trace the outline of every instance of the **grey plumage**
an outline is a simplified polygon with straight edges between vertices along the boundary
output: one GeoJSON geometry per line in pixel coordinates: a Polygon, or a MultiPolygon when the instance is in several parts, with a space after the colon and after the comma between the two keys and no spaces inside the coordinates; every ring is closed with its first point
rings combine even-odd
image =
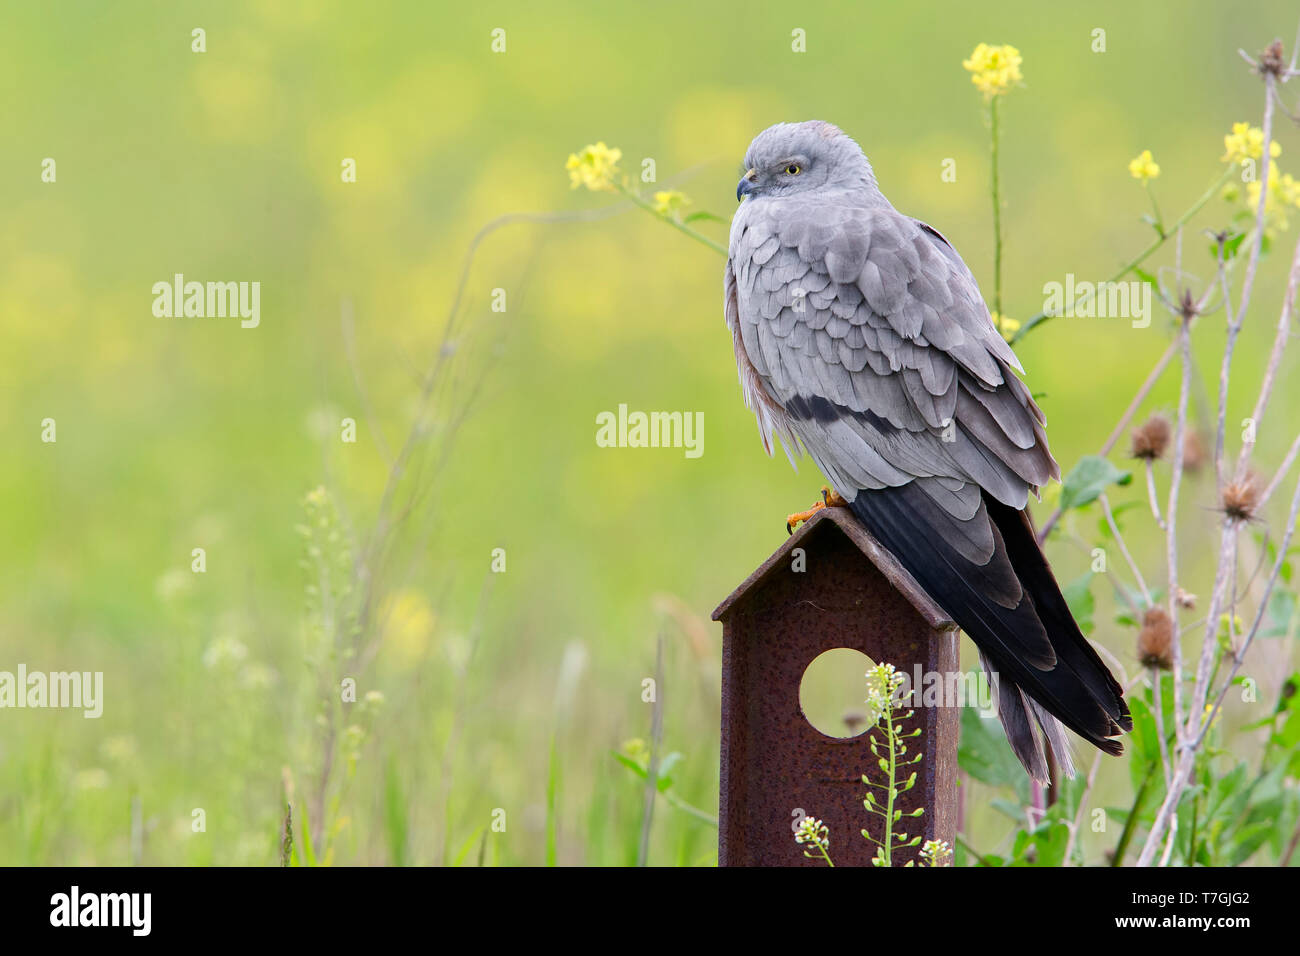
{"type": "Polygon", "coordinates": [[[732,336],[744,399],[755,413],[766,450],[779,440],[792,462],[805,449],[858,517],[980,646],[982,659],[1000,675],[1001,718],[1013,748],[1031,775],[1046,779],[1046,752],[1054,752],[1061,767],[1072,767],[1056,717],[1110,753],[1122,749],[1113,737],[1132,725],[1119,687],[1074,623],[1032,534],[1026,507],[1029,494],[1061,473],[1047,446],[1044,416],[1014,371],[1022,367],[992,324],[976,282],[960,257],[938,231],[895,210],[877,187],[872,169],[856,142],[828,122],[771,126],[753,141],[746,156],[724,282],[725,319],[732,336]]]}

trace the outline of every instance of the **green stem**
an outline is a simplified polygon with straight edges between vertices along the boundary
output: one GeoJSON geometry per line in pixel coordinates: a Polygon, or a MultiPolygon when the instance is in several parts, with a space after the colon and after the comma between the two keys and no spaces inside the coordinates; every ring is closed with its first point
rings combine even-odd
{"type": "Polygon", "coordinates": [[[969,854],[975,857],[979,866],[993,866],[988,857],[977,850],[959,833],[955,835],[957,844],[964,848],[969,854]]]}
{"type": "Polygon", "coordinates": [[[661,793],[670,806],[694,818],[715,828],[719,825],[718,818],[690,804],[678,797],[669,790],[661,793]]]}
{"type": "Polygon", "coordinates": [[[998,318],[998,330],[1001,334],[1003,319],[1002,294],[1002,240],[999,175],[999,144],[998,97],[994,96],[990,101],[991,121],[991,185],[993,208],[994,250],[994,310],[998,318]]]}
{"type": "MultiPolygon", "coordinates": [[[[1119,269],[1107,282],[1115,282],[1142,263],[1157,250],[1198,212],[1226,182],[1236,168],[1230,165],[1225,171],[1179,219],[1172,226],[1134,258],[1119,269]]],[[[1010,340],[1013,345],[1017,343],[1035,327],[1055,317],[1041,312],[1025,322],[1010,340]]],[[[1076,305],[1080,305],[1092,296],[1089,292],[1072,302],[1062,310],[1062,314],[1073,311],[1076,305]]]]}
{"type": "Polygon", "coordinates": [[[1163,219],[1154,192],[1149,186],[1149,182],[1143,181],[1143,188],[1147,193],[1151,203],[1154,214],[1156,234],[1164,239],[1167,235],[1163,225],[1163,219]]]}
{"type": "Polygon", "coordinates": [[[888,732],[889,756],[889,766],[888,770],[889,788],[886,811],[883,856],[886,866],[892,867],[892,848],[894,817],[894,806],[896,794],[896,761],[897,757],[896,734],[892,709],[886,713],[888,732]]]}
{"type": "Polygon", "coordinates": [[[1135,833],[1139,814],[1144,803],[1148,788],[1157,765],[1152,762],[1135,796],[1134,801],[1126,821],[1112,861],[1112,867],[1122,867],[1125,853],[1135,833]]]}
{"type": "Polygon", "coordinates": [[[655,218],[668,224],[689,237],[707,246],[724,257],[728,255],[727,248],[713,240],[694,230],[674,218],[661,214],[648,202],[635,192],[623,186],[616,186],[617,190],[625,197],[639,207],[652,214],[655,218]]]}

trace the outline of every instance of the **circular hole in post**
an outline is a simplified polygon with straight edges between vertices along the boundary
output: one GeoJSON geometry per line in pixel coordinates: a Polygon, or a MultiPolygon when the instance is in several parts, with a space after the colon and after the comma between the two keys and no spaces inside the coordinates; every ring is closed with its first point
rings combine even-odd
{"type": "Polygon", "coordinates": [[[849,648],[833,648],[817,656],[806,668],[800,683],[800,706],[804,716],[813,727],[825,736],[842,739],[856,737],[868,730],[865,717],[867,688],[865,674],[875,663],[865,653],[849,648]]]}

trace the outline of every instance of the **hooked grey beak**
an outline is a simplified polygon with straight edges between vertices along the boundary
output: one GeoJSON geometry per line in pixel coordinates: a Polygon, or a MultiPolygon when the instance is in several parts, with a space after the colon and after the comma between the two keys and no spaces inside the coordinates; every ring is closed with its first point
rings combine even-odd
{"type": "Polygon", "coordinates": [[[740,181],[738,185],[736,194],[738,203],[745,196],[755,192],[757,188],[757,173],[756,169],[751,168],[740,181]]]}

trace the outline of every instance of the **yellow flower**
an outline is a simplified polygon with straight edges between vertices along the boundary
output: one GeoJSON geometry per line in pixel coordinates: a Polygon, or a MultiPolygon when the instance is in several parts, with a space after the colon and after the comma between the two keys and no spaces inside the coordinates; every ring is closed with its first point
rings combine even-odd
{"type": "Polygon", "coordinates": [[[419,591],[412,589],[401,589],[386,597],[381,607],[382,632],[385,650],[392,651],[399,662],[412,665],[423,657],[435,635],[437,619],[428,602],[419,591]]]}
{"type": "Polygon", "coordinates": [[[1295,179],[1288,173],[1280,177],[1277,184],[1278,195],[1283,205],[1300,207],[1300,182],[1295,179]]]}
{"type": "MultiPolygon", "coordinates": [[[[1295,180],[1291,174],[1281,174],[1275,162],[1269,161],[1268,190],[1264,205],[1264,210],[1266,223],[1265,234],[1271,237],[1289,228],[1288,207],[1300,207],[1300,181],[1295,180]]],[[[1246,198],[1247,208],[1253,211],[1258,208],[1261,191],[1261,184],[1258,180],[1246,183],[1246,198]]]]}
{"type": "Polygon", "coordinates": [[[683,192],[675,190],[657,191],[653,197],[653,208],[659,215],[676,217],[683,207],[691,203],[689,199],[683,192]]]}
{"type": "Polygon", "coordinates": [[[1006,45],[994,47],[981,42],[972,53],[969,59],[963,61],[962,66],[972,73],[972,82],[988,99],[1005,93],[1012,85],[1020,82],[1023,78],[1020,68],[1022,57],[1014,46],[1006,45]]]}
{"type": "Polygon", "coordinates": [[[594,191],[610,191],[614,188],[613,184],[614,178],[619,172],[617,165],[622,156],[621,149],[607,147],[603,141],[585,147],[580,153],[570,154],[566,166],[571,178],[571,188],[582,186],[594,191]]]}
{"type": "MultiPolygon", "coordinates": [[[[1220,159],[1224,162],[1240,163],[1248,159],[1261,159],[1263,150],[1263,130],[1258,127],[1251,127],[1248,122],[1233,123],[1232,132],[1224,137],[1225,155],[1220,159]]],[[[1270,158],[1277,158],[1281,152],[1281,145],[1274,139],[1270,144],[1270,158]]]]}
{"type": "Polygon", "coordinates": [[[1154,161],[1150,150],[1144,150],[1137,157],[1130,161],[1128,168],[1131,175],[1145,184],[1148,180],[1158,177],[1160,172],[1160,167],[1154,161]]]}
{"type": "Polygon", "coordinates": [[[1203,718],[1210,721],[1209,725],[1211,729],[1217,726],[1222,715],[1222,710],[1221,706],[1216,712],[1215,706],[1211,703],[1207,702],[1204,706],[1203,714],[1203,718]]]}
{"type": "Polygon", "coordinates": [[[643,739],[639,738],[633,738],[624,742],[621,748],[623,755],[637,763],[642,763],[648,760],[649,752],[649,748],[643,739]]]}

